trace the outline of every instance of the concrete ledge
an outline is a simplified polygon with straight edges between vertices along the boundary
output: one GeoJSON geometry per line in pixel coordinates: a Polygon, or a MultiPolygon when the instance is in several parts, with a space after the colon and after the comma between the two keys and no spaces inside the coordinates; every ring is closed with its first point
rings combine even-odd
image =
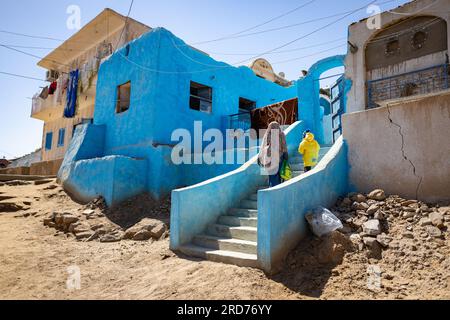
{"type": "Polygon", "coordinates": [[[52,179],[57,177],[55,176],[42,176],[22,175],[14,175],[4,174],[0,174],[0,181],[10,181],[15,180],[30,181],[34,181],[48,179],[52,179]]]}
{"type": "Polygon", "coordinates": [[[8,168],[0,169],[0,174],[11,175],[29,175],[30,173],[30,167],[11,167],[13,168],[8,168]]]}

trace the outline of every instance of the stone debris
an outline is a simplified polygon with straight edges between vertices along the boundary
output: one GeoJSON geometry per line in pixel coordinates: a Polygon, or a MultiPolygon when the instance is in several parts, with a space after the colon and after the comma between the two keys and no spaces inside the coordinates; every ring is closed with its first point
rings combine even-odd
{"type": "Polygon", "coordinates": [[[427,266],[420,263],[420,257],[434,254],[423,250],[423,244],[439,247],[438,242],[447,237],[450,224],[450,207],[441,207],[424,203],[420,201],[404,199],[395,195],[386,196],[384,190],[378,189],[366,194],[352,193],[341,199],[331,211],[342,221],[344,227],[339,231],[344,235],[348,236],[356,251],[366,251],[367,258],[377,260],[384,259],[384,251],[394,252],[397,260],[401,256],[405,262],[419,265],[419,269],[427,266]]]}
{"type": "Polygon", "coordinates": [[[30,185],[33,183],[30,181],[17,180],[14,180],[10,181],[4,182],[4,185],[9,186],[21,186],[30,185]]]}
{"type": "Polygon", "coordinates": [[[49,179],[41,179],[43,180],[38,180],[34,181],[34,185],[42,185],[51,183],[55,180],[49,179]]]}
{"type": "MultiPolygon", "coordinates": [[[[129,228],[123,228],[115,224],[108,215],[108,210],[99,208],[106,208],[104,200],[100,198],[93,201],[83,208],[73,212],[53,212],[43,219],[43,224],[48,227],[56,229],[58,234],[72,235],[79,241],[92,241],[97,240],[103,243],[109,243],[118,242],[123,240],[144,241],[150,241],[163,239],[168,233],[168,225],[159,219],[144,218],[129,228]]],[[[169,208],[164,209],[169,211],[169,208]]]]}
{"type": "Polygon", "coordinates": [[[17,203],[13,201],[4,201],[0,202],[0,213],[4,212],[6,213],[15,212],[23,210],[26,210],[25,206],[19,203],[17,203]]]}
{"type": "Polygon", "coordinates": [[[138,223],[132,227],[126,230],[124,237],[126,239],[130,239],[138,241],[148,240],[152,238],[157,240],[161,238],[168,228],[164,223],[156,219],[144,218],[138,223]]]}
{"type": "Polygon", "coordinates": [[[369,193],[367,197],[370,199],[380,201],[382,201],[386,199],[385,192],[382,190],[380,188],[369,193]]]}
{"type": "Polygon", "coordinates": [[[363,225],[363,232],[370,236],[376,236],[380,234],[381,232],[380,221],[375,219],[367,221],[363,225]]]}

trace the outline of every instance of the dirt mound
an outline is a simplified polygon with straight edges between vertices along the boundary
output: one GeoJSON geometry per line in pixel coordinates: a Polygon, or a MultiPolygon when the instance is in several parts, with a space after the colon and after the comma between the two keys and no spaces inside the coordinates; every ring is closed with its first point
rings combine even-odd
{"type": "Polygon", "coordinates": [[[127,229],[138,223],[145,218],[157,219],[169,225],[170,221],[170,206],[171,208],[170,196],[160,201],[155,201],[149,194],[145,193],[125,201],[118,205],[103,211],[106,216],[112,221],[123,228],[127,229]]]}
{"type": "Polygon", "coordinates": [[[310,235],[286,258],[284,269],[274,279],[296,292],[313,297],[340,299],[353,299],[376,298],[383,299],[426,298],[450,298],[450,243],[449,239],[450,217],[450,207],[436,204],[427,204],[420,201],[404,199],[396,195],[386,196],[383,190],[375,190],[368,194],[352,193],[338,201],[332,212],[342,221],[344,228],[320,239],[310,235]]]}

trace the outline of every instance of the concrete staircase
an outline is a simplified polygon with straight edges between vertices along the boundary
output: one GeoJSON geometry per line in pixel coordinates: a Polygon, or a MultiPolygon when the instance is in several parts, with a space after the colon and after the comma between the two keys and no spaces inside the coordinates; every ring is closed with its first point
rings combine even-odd
{"type": "MultiPolygon", "coordinates": [[[[187,255],[217,262],[237,265],[237,266],[258,268],[257,247],[257,232],[258,218],[257,193],[259,190],[268,188],[268,182],[263,186],[261,186],[250,194],[235,207],[230,209],[227,214],[220,216],[216,223],[209,225],[204,233],[194,237],[192,243],[183,246],[178,250],[187,255]]],[[[293,176],[296,177],[304,173],[302,157],[296,151],[296,155],[290,158],[289,162],[293,171],[293,176]]],[[[323,147],[320,153],[320,159],[329,151],[330,147],[323,147]]]]}
{"type": "Polygon", "coordinates": [[[192,243],[181,247],[180,251],[188,255],[209,260],[211,261],[232,264],[244,267],[258,267],[257,252],[257,191],[268,187],[266,186],[261,186],[240,203],[236,208],[230,209],[226,215],[220,216],[215,224],[209,225],[205,233],[194,237],[192,243]]]}
{"type": "MultiPolygon", "coordinates": [[[[297,151],[294,156],[289,157],[289,162],[291,167],[292,173],[293,178],[297,177],[303,174],[304,172],[304,167],[303,160],[301,156],[297,151]]],[[[319,157],[319,162],[330,149],[332,147],[328,146],[324,146],[320,148],[319,157]]]]}

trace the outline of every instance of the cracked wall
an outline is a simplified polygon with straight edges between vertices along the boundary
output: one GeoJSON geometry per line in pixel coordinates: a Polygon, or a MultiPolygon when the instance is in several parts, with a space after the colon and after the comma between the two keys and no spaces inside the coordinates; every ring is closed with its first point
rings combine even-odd
{"type": "Polygon", "coordinates": [[[376,188],[381,188],[390,194],[397,194],[405,198],[418,199],[431,202],[450,201],[450,91],[407,99],[398,100],[380,108],[343,115],[343,135],[348,144],[349,152],[348,158],[350,167],[349,178],[352,189],[364,192],[369,192],[376,188]]]}

